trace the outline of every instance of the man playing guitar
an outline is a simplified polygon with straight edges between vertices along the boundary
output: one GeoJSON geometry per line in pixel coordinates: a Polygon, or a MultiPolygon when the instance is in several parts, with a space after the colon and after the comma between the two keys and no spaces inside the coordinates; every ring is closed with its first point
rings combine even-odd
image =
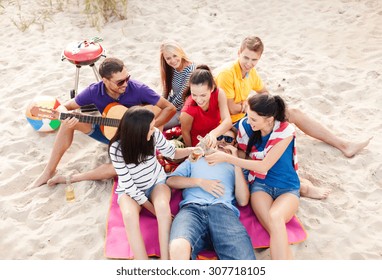
{"type": "MultiPolygon", "coordinates": [[[[90,85],[74,98],[68,101],[64,105],[68,111],[79,109],[82,106],[94,104],[100,113],[104,113],[109,105],[115,102],[128,108],[137,105],[152,105],[160,111],[156,115],[156,126],[160,127],[169,121],[176,112],[176,108],[168,101],[147,86],[137,81],[130,79],[130,75],[127,70],[122,61],[116,58],[106,58],[101,64],[99,68],[99,73],[102,79],[101,81],[90,85]]],[[[29,187],[37,187],[47,183],[50,185],[58,184],[57,179],[47,182],[56,174],[56,169],[62,157],[72,143],[75,129],[80,131],[101,142],[108,144],[109,140],[101,131],[101,127],[97,124],[81,122],[75,117],[71,117],[62,121],[61,126],[56,137],[49,161],[41,174],[29,187]]],[[[84,180],[99,180],[111,178],[117,175],[111,163],[107,163],[85,173],[74,175],[71,179],[72,182],[84,180]]]]}

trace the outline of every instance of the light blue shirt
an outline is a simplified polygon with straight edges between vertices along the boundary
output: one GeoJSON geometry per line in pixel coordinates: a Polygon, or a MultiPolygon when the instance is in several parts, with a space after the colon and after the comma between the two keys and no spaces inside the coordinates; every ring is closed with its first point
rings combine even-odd
{"type": "Polygon", "coordinates": [[[225,162],[214,165],[208,165],[204,157],[203,157],[193,164],[188,160],[184,161],[181,165],[179,165],[173,173],[168,176],[168,178],[174,176],[180,176],[194,178],[199,178],[211,180],[219,180],[224,187],[225,188],[223,196],[217,198],[199,187],[185,188],[182,194],[183,199],[180,203],[180,207],[190,203],[193,203],[201,205],[211,205],[220,203],[225,205],[232,210],[239,216],[239,210],[234,206],[236,203],[234,192],[235,180],[235,172],[234,165],[225,162]]]}

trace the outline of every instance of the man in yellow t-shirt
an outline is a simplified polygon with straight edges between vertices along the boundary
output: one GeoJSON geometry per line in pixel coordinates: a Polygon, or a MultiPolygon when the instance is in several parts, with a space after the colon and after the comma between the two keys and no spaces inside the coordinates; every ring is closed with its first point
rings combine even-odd
{"type": "MultiPolygon", "coordinates": [[[[242,42],[238,54],[239,58],[233,65],[223,70],[217,75],[216,80],[217,85],[226,93],[228,106],[233,124],[237,123],[240,119],[244,117],[248,106],[246,101],[252,90],[258,93],[264,93],[269,94],[261,79],[254,68],[262,55],[264,48],[263,44],[260,38],[253,36],[248,36],[242,42]]],[[[297,108],[287,108],[286,114],[290,123],[294,123],[298,128],[306,134],[312,137],[322,141],[338,149],[347,157],[352,157],[366,147],[372,138],[365,139],[357,142],[353,141],[348,141],[334,134],[326,127],[297,108]]]]}
{"type": "Polygon", "coordinates": [[[231,115],[232,123],[234,124],[244,117],[247,106],[246,101],[249,95],[252,90],[258,93],[268,93],[268,92],[256,70],[255,67],[261,56],[264,48],[262,41],[257,37],[248,37],[243,40],[238,53],[239,57],[238,60],[220,72],[216,78],[217,85],[226,92],[229,110],[231,115]]]}

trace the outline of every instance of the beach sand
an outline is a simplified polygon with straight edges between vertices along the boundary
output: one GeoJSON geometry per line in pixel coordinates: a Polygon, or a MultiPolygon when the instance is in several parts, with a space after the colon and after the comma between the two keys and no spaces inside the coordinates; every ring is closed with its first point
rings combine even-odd
{"type": "MultiPolygon", "coordinates": [[[[105,230],[112,185],[112,180],[75,183],[75,203],[65,202],[64,184],[51,188],[46,185],[29,191],[25,189],[42,171],[50,156],[56,134],[35,132],[25,118],[25,109],[34,97],[48,95],[63,102],[69,99],[69,91],[74,88],[75,66],[67,61],[61,61],[61,52],[69,43],[100,36],[108,57],[116,56],[124,61],[133,78],[145,83],[160,93],[159,44],[166,39],[176,39],[195,62],[207,64],[213,69],[237,58],[237,52],[242,39],[248,35],[257,35],[264,41],[265,49],[257,68],[270,92],[283,96],[289,105],[299,108],[328,127],[338,135],[350,140],[362,140],[374,136],[367,148],[352,158],[346,158],[339,150],[307,136],[298,130],[298,149],[300,173],[311,179],[316,186],[333,188],[327,200],[302,199],[297,215],[305,227],[309,237],[305,242],[292,246],[295,259],[321,260],[382,259],[382,47],[382,2],[377,0],[364,1],[348,0],[298,1],[244,1],[202,0],[167,1],[129,0],[125,20],[115,20],[104,25],[98,30],[90,25],[89,21],[75,1],[63,1],[64,8],[60,11],[56,2],[52,11],[38,14],[44,7],[40,1],[1,1],[0,14],[1,33],[0,58],[1,115],[0,180],[0,259],[60,260],[64,259],[105,260],[104,251],[105,230]],[[38,19],[23,32],[13,22],[26,24],[28,18],[38,19]]],[[[108,161],[107,147],[76,132],[73,145],[63,158],[57,170],[63,174],[86,171],[108,161]]],[[[79,91],[95,80],[92,69],[86,65],[80,69],[79,91]]],[[[270,260],[269,250],[256,250],[257,259],[270,260]]]]}

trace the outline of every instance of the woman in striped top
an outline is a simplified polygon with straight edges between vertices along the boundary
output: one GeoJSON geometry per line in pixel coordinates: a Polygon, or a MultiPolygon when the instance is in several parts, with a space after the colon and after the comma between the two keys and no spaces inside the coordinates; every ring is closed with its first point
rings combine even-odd
{"type": "Polygon", "coordinates": [[[156,157],[156,150],[159,150],[165,157],[174,158],[182,158],[186,157],[191,153],[192,149],[187,148],[183,149],[176,149],[172,143],[166,140],[162,133],[155,126],[154,113],[147,109],[139,106],[133,106],[124,115],[122,119],[115,135],[111,140],[109,146],[109,151],[112,163],[118,176],[118,186],[116,190],[128,240],[131,246],[135,259],[148,259],[139,225],[139,214],[142,206],[156,216],[158,221],[158,229],[161,254],[161,259],[169,259],[168,246],[169,234],[171,223],[171,214],[169,205],[171,194],[169,187],[165,183],[166,175],[162,167],[156,157]]]}
{"type": "Polygon", "coordinates": [[[161,79],[163,90],[163,96],[167,99],[177,108],[177,112],[169,122],[164,127],[165,130],[171,128],[180,124],[179,121],[180,110],[182,109],[184,102],[182,97],[184,92],[188,86],[189,77],[195,68],[195,64],[189,59],[181,46],[176,41],[165,41],[160,48],[160,57],[161,79]]]}

